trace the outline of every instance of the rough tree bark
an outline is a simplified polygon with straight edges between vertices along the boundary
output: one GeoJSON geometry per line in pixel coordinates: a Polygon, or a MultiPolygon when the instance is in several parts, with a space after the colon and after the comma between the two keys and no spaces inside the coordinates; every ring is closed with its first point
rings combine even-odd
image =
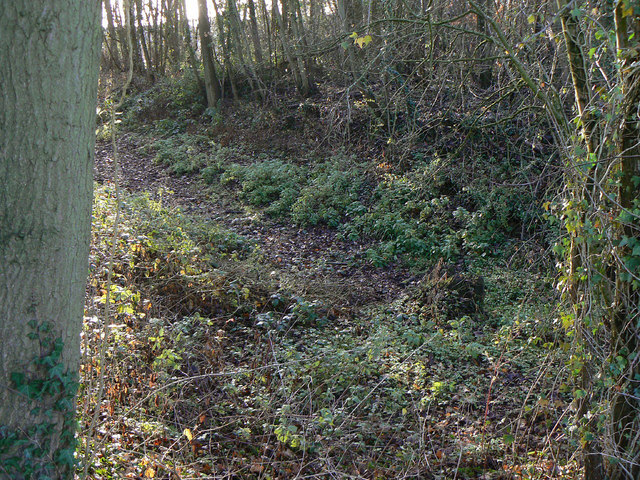
{"type": "Polygon", "coordinates": [[[198,28],[201,41],[201,50],[204,69],[204,77],[207,100],[208,108],[216,108],[221,95],[219,80],[216,73],[213,57],[211,31],[206,2],[206,0],[198,0],[199,12],[199,24],[198,28]]]}
{"type": "Polygon", "coordinates": [[[92,193],[95,109],[100,46],[100,2],[96,0],[11,0],[0,7],[0,212],[0,477],[18,479],[30,475],[34,478],[73,478],[75,389],[80,358],[80,342],[84,289],[87,275],[92,193]]]}

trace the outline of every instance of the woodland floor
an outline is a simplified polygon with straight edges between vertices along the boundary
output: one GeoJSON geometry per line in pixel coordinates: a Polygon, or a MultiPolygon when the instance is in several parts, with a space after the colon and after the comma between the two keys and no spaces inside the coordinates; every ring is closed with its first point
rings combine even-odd
{"type": "MultiPolygon", "coordinates": [[[[147,134],[125,133],[118,135],[119,183],[126,203],[114,258],[111,325],[101,326],[108,281],[109,239],[114,217],[113,156],[111,142],[97,141],[94,176],[98,185],[94,213],[91,284],[87,298],[83,377],[83,431],[89,426],[101,370],[107,372],[97,431],[85,441],[92,446],[90,478],[243,479],[363,478],[468,479],[577,479],[578,466],[566,430],[570,400],[559,361],[558,340],[550,329],[556,298],[548,278],[534,271],[511,269],[511,261],[482,260],[469,278],[484,277],[482,313],[452,313],[445,304],[456,296],[439,290],[448,276],[413,269],[398,261],[375,267],[366,255],[374,240],[343,240],[335,229],[324,226],[299,227],[285,219],[273,218],[242,201],[232,189],[216,193],[196,174],[177,175],[157,160],[147,146],[156,139],[147,134]],[[107,366],[99,360],[105,347],[107,366]]],[[[252,135],[249,127],[215,140],[226,143],[254,141],[255,157],[270,144],[267,134],[252,135]]],[[[296,138],[297,149],[304,151],[304,139],[296,138]]]]}
{"type": "MultiPolygon", "coordinates": [[[[278,271],[284,271],[289,276],[295,276],[299,284],[307,286],[300,294],[318,295],[320,291],[330,295],[332,302],[339,302],[341,307],[360,306],[370,303],[381,303],[395,301],[409,285],[415,285],[417,278],[404,267],[396,264],[385,268],[376,268],[366,262],[361,262],[369,245],[364,242],[345,241],[338,239],[335,229],[319,227],[299,228],[247,212],[233,200],[213,202],[197,178],[172,174],[165,168],[154,163],[151,155],[143,153],[134,139],[125,135],[118,139],[119,164],[121,173],[119,179],[120,185],[131,193],[149,193],[153,199],[162,196],[162,203],[179,208],[187,214],[222,225],[228,229],[257,243],[269,264],[278,271]]],[[[110,142],[99,142],[96,147],[94,178],[99,184],[113,177],[113,150],[110,142]]]]}

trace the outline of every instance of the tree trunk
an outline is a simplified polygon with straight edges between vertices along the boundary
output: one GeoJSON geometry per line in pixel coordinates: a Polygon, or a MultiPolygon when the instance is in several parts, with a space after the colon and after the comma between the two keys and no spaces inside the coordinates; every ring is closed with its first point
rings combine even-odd
{"type": "Polygon", "coordinates": [[[231,33],[231,37],[235,46],[235,50],[238,56],[239,62],[247,76],[250,87],[253,92],[257,92],[261,97],[262,93],[258,87],[257,89],[254,80],[258,82],[257,74],[255,70],[253,62],[251,60],[245,61],[244,50],[249,51],[249,48],[243,25],[238,12],[235,0],[227,0],[227,12],[229,16],[229,21],[231,33]]]}
{"type": "MultiPolygon", "coordinates": [[[[578,19],[572,15],[566,5],[564,0],[558,0],[558,7],[561,12],[562,27],[566,46],[570,72],[574,89],[575,101],[583,126],[583,134],[589,155],[595,155],[596,149],[594,129],[595,125],[589,107],[591,101],[590,92],[584,54],[582,50],[580,38],[581,33],[578,23],[578,19]]],[[[594,380],[593,375],[593,367],[588,361],[581,366],[580,379],[580,389],[585,392],[584,397],[576,399],[576,415],[585,432],[583,444],[583,459],[585,471],[585,480],[599,480],[604,478],[604,466],[601,451],[602,447],[595,432],[596,427],[594,423],[595,419],[591,416],[589,411],[594,401],[591,386],[594,380]]],[[[583,253],[584,247],[583,242],[578,238],[572,238],[569,256],[570,283],[568,289],[569,299],[574,308],[576,319],[576,336],[579,343],[584,344],[587,337],[584,331],[586,327],[581,320],[584,316],[584,307],[580,301],[579,282],[577,278],[577,273],[581,267],[581,262],[587,255],[583,253]]],[[[580,235],[574,232],[573,237],[580,235]]]]}
{"type": "Polygon", "coordinates": [[[233,65],[232,66],[230,51],[230,39],[231,33],[226,33],[224,27],[225,23],[217,5],[216,0],[212,0],[216,14],[216,24],[218,32],[219,43],[221,48],[224,62],[223,69],[225,71],[231,87],[233,99],[236,101],[239,100],[239,96],[236,83],[233,65]]]}
{"type": "Polygon", "coordinates": [[[256,60],[259,66],[263,66],[263,57],[262,50],[260,42],[257,22],[256,11],[255,7],[254,0],[248,0],[249,13],[250,19],[252,40],[254,47],[255,52],[256,60]]]}
{"type": "MultiPolygon", "coordinates": [[[[603,133],[608,126],[599,123],[596,115],[586,56],[582,49],[585,44],[585,33],[581,28],[578,17],[573,15],[565,1],[558,0],[577,109],[581,120],[583,137],[592,166],[584,178],[584,185],[575,201],[589,204],[596,201],[592,191],[607,184],[606,175],[612,162],[617,173],[619,185],[613,208],[619,214],[620,226],[614,221],[609,226],[613,244],[620,245],[616,256],[607,260],[613,292],[605,301],[599,299],[608,316],[605,324],[609,334],[609,364],[617,366],[608,373],[614,385],[610,394],[610,421],[607,438],[597,442],[596,427],[597,417],[590,415],[594,365],[587,361],[582,367],[582,390],[586,393],[578,402],[577,414],[585,431],[595,438],[590,439],[583,433],[585,480],[634,480],[640,477],[640,443],[637,436],[640,417],[640,404],[637,396],[640,389],[640,361],[637,354],[639,329],[638,322],[640,295],[633,283],[632,269],[625,259],[633,259],[630,240],[638,237],[637,217],[631,212],[638,207],[638,190],[633,181],[639,173],[640,148],[638,144],[640,133],[638,122],[637,106],[640,101],[640,75],[633,66],[638,60],[637,44],[630,45],[629,39],[640,34],[638,15],[628,10],[625,2],[617,2],[614,11],[617,42],[618,84],[621,101],[616,113],[619,117],[619,127],[616,133],[617,143],[609,142],[603,133]],[[613,461],[605,461],[602,452],[606,448],[605,455],[613,461]],[[623,246],[623,239],[627,239],[627,245],[623,246]]],[[[577,290],[586,281],[577,273],[591,267],[588,234],[576,229],[571,240],[569,296],[575,310],[577,340],[588,353],[589,345],[582,333],[593,327],[583,325],[588,315],[584,310],[592,306],[583,299],[587,296],[577,290]]],[[[583,289],[592,289],[594,285],[586,284],[583,289]]],[[[591,358],[597,358],[591,347],[591,358]]],[[[610,218],[616,217],[612,211],[610,218]]]]}
{"type": "Polygon", "coordinates": [[[183,23],[183,28],[184,42],[186,47],[190,65],[199,87],[200,91],[206,93],[205,85],[200,75],[194,49],[192,44],[191,33],[191,28],[188,20],[186,16],[186,0],[181,0],[179,7],[181,10],[181,15],[183,23]]]}
{"type": "Polygon", "coordinates": [[[42,478],[69,479],[73,477],[75,395],[80,358],[80,339],[90,231],[95,111],[100,45],[100,2],[75,0],[14,0],[3,4],[0,13],[0,166],[0,336],[0,462],[2,478],[42,478]]]}
{"type": "Polygon", "coordinates": [[[204,67],[204,77],[207,100],[208,108],[216,108],[221,95],[219,80],[216,73],[214,64],[212,48],[211,31],[206,2],[206,0],[198,0],[199,12],[199,33],[201,41],[201,48],[204,67]]]}
{"type": "MultiPolygon", "coordinates": [[[[490,53],[489,42],[481,38],[480,43],[475,53],[476,57],[480,59],[475,77],[478,84],[482,89],[487,89],[493,84],[493,75],[492,60],[487,59],[490,53]]],[[[488,34],[488,27],[485,19],[485,15],[477,14],[477,18],[476,27],[479,33],[483,35],[483,36],[488,34]]],[[[483,7],[486,11],[486,15],[490,15],[488,11],[491,4],[490,0],[485,0],[483,7]]]]}
{"type": "Polygon", "coordinates": [[[316,88],[313,76],[314,57],[308,55],[304,55],[304,50],[308,50],[307,32],[306,31],[303,18],[302,11],[299,0],[293,0],[294,4],[294,22],[297,22],[297,32],[295,29],[294,31],[298,39],[298,44],[299,56],[303,61],[304,76],[307,80],[308,93],[311,94],[316,92],[316,88]]]}
{"type": "MultiPolygon", "coordinates": [[[[136,30],[135,24],[132,20],[130,29],[131,31],[131,42],[133,50],[133,60],[134,70],[138,73],[145,74],[146,70],[144,62],[142,55],[142,50],[138,38],[139,34],[136,30]]],[[[135,4],[132,0],[124,3],[125,7],[129,4],[130,12],[130,18],[132,19],[136,18],[135,10],[135,4]]],[[[151,68],[151,65],[147,65],[147,67],[151,68]]]]}
{"type": "MultiPolygon", "coordinates": [[[[147,40],[145,39],[144,30],[144,26],[142,17],[142,13],[143,9],[142,0],[135,0],[136,14],[136,20],[138,24],[138,29],[143,56],[145,61],[147,65],[147,70],[148,78],[152,83],[155,82],[155,77],[154,72],[156,65],[153,64],[149,49],[147,40]]],[[[150,43],[151,37],[148,32],[147,36],[150,43]]]]}
{"type": "Polygon", "coordinates": [[[114,23],[113,16],[113,12],[110,0],[104,0],[104,8],[106,13],[107,21],[108,41],[106,44],[109,51],[111,63],[116,69],[122,69],[122,63],[120,57],[118,46],[117,34],[114,23]]]}
{"type": "MultiPolygon", "coordinates": [[[[309,96],[313,90],[306,67],[301,51],[302,41],[302,36],[296,16],[296,9],[293,3],[289,5],[290,19],[290,25],[295,39],[294,48],[294,55],[300,76],[301,86],[300,92],[303,97],[309,96]]],[[[287,0],[282,0],[283,5],[287,3],[287,0]]]]}
{"type": "MultiPolygon", "coordinates": [[[[609,466],[609,478],[613,480],[640,479],[640,441],[637,435],[640,422],[640,359],[638,355],[640,343],[640,290],[629,273],[634,258],[639,256],[628,244],[620,250],[620,256],[625,259],[624,263],[618,262],[616,280],[616,295],[611,328],[612,359],[626,359],[626,367],[618,381],[612,401],[611,423],[618,462],[609,466]]],[[[640,191],[635,180],[640,177],[640,128],[637,108],[640,103],[640,73],[636,66],[640,56],[637,39],[640,34],[640,14],[625,12],[626,5],[620,1],[615,6],[614,14],[618,57],[620,61],[620,85],[623,100],[618,145],[619,177],[618,198],[621,210],[620,215],[621,222],[620,233],[622,238],[635,239],[639,238],[638,216],[640,204],[640,191]],[[630,38],[636,37],[636,44],[630,44],[630,38]]]]}
{"type": "Polygon", "coordinates": [[[167,28],[167,43],[169,47],[169,59],[172,66],[176,66],[180,64],[181,58],[181,46],[179,30],[179,26],[178,11],[179,11],[178,2],[182,1],[169,0],[166,2],[165,15],[165,21],[167,28]]]}
{"type": "Polygon", "coordinates": [[[583,133],[589,154],[595,154],[596,148],[595,120],[592,113],[589,109],[591,102],[591,88],[587,71],[585,56],[581,46],[584,45],[584,36],[581,31],[578,18],[572,14],[566,6],[566,0],[558,0],[558,7],[561,11],[561,15],[563,34],[564,35],[575,97],[575,101],[583,126],[583,133]]]}
{"type": "Polygon", "coordinates": [[[281,4],[283,8],[282,16],[279,11],[277,0],[273,1],[273,13],[278,23],[278,29],[279,35],[285,56],[288,62],[289,67],[294,75],[294,79],[298,92],[304,97],[309,96],[310,90],[308,80],[304,66],[301,60],[297,55],[293,53],[287,38],[287,27],[288,23],[285,15],[288,11],[287,6],[287,0],[281,0],[281,4]]]}

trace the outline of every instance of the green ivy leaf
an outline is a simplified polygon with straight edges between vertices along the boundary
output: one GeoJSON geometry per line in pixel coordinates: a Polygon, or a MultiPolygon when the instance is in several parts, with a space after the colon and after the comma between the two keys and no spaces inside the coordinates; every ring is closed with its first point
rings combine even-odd
{"type": "Polygon", "coordinates": [[[14,385],[14,387],[19,389],[19,388],[25,384],[25,376],[23,373],[19,372],[12,372],[10,376],[11,380],[14,385]]]}

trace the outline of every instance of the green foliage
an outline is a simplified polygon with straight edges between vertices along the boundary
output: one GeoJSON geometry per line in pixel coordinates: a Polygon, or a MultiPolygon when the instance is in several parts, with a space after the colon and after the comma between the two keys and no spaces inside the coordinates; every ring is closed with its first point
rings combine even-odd
{"type": "MultiPolygon", "coordinates": [[[[289,216],[296,224],[309,225],[325,224],[336,227],[342,222],[349,208],[357,201],[363,181],[363,172],[354,165],[354,158],[345,158],[343,154],[339,154],[322,163],[301,166],[276,159],[250,164],[234,164],[225,169],[220,181],[227,184],[237,183],[241,189],[240,196],[252,205],[265,207],[265,213],[275,216],[289,216]]],[[[207,178],[215,178],[220,167],[215,166],[206,171],[207,178]]]]}
{"type": "Polygon", "coordinates": [[[0,426],[0,464],[2,468],[2,474],[14,479],[47,479],[71,477],[75,464],[74,454],[76,445],[74,416],[75,412],[75,396],[78,388],[77,373],[68,371],[62,360],[63,343],[61,338],[54,339],[50,323],[31,320],[28,325],[32,331],[28,335],[31,340],[39,345],[39,353],[33,357],[29,370],[11,373],[12,388],[30,402],[30,410],[24,413],[27,418],[25,423],[32,425],[24,429],[11,429],[6,426],[0,426]]]}
{"type": "Polygon", "coordinates": [[[219,148],[215,162],[201,171],[208,184],[220,180],[223,184],[240,186],[240,197],[252,205],[265,208],[265,213],[275,216],[287,216],[294,222],[303,226],[325,224],[339,229],[344,237],[354,240],[363,237],[380,241],[368,251],[368,258],[379,267],[402,257],[422,267],[440,258],[454,259],[467,251],[479,256],[500,254],[514,238],[539,227],[543,220],[535,199],[528,190],[494,185],[495,181],[519,177],[521,173],[510,173],[508,167],[492,159],[476,159],[477,170],[488,170],[485,174],[475,178],[462,171],[453,163],[435,158],[428,162],[422,161],[404,173],[381,173],[372,188],[370,174],[355,159],[339,154],[322,163],[309,163],[301,166],[278,159],[246,163],[237,163],[225,166],[224,157],[230,153],[219,148]]]}
{"type": "MultiPolygon", "coordinates": [[[[540,223],[540,215],[534,198],[527,192],[505,187],[494,187],[492,183],[497,173],[488,173],[484,176],[471,177],[452,163],[435,158],[428,162],[419,164],[407,172],[400,174],[385,173],[373,192],[370,203],[366,210],[360,207],[350,216],[351,222],[342,227],[343,234],[352,238],[362,235],[380,239],[380,246],[369,251],[369,257],[377,264],[383,265],[403,255],[407,255],[414,264],[432,263],[439,258],[454,259],[464,252],[483,255],[500,253],[513,237],[531,229],[536,222],[540,223]]],[[[476,168],[493,170],[494,159],[475,159],[476,168]]]]}
{"type": "MultiPolygon", "coordinates": [[[[110,339],[106,402],[116,426],[104,436],[123,445],[115,449],[107,441],[92,465],[92,472],[105,478],[125,478],[125,467],[144,473],[146,455],[162,454],[166,464],[194,474],[213,475],[202,466],[239,458],[228,470],[242,471],[259,461],[263,452],[295,462],[329,458],[337,471],[372,468],[388,479],[418,467],[425,456],[435,466],[439,455],[421,444],[426,425],[438,427],[427,432],[440,449],[464,456],[461,465],[481,469],[486,455],[500,456],[512,422],[482,422],[487,403],[493,416],[516,419],[523,404],[535,413],[537,397],[529,394],[525,378],[538,379],[542,354],[546,354],[544,326],[553,296],[549,283],[523,271],[518,277],[489,263],[474,265],[473,274],[486,277],[486,317],[467,314],[458,308],[438,317],[418,294],[406,300],[352,314],[308,296],[261,287],[260,278],[247,276],[260,257],[251,255],[251,243],[207,222],[199,222],[148,197],[125,197],[112,292],[114,333],[110,339]],[[487,400],[491,384],[498,395],[487,400]]],[[[104,296],[104,251],[109,243],[109,227],[113,217],[113,191],[103,187],[97,190],[94,215],[93,283],[99,303],[104,296]]],[[[90,353],[100,339],[102,330],[88,321],[85,332],[90,353]]],[[[554,378],[544,376],[534,392],[553,390],[554,378]]],[[[547,437],[532,437],[529,450],[541,450],[547,437]]],[[[277,475],[271,460],[260,473],[277,475]]],[[[526,417],[522,420],[539,429],[539,424],[526,417]]],[[[94,368],[85,368],[82,375],[90,375],[94,368]]]]}
{"type": "MultiPolygon", "coordinates": [[[[273,412],[274,421],[263,427],[285,447],[313,456],[317,452],[325,456],[328,449],[343,452],[345,462],[365,459],[381,435],[388,440],[384,449],[380,448],[376,468],[383,469],[386,464],[398,469],[407,468],[415,460],[412,455],[402,456],[399,446],[404,445],[404,452],[416,454],[419,442],[396,443],[390,439],[419,438],[425,417],[431,422],[457,415],[456,411],[483,410],[491,378],[485,374],[487,368],[515,376],[538,372],[543,345],[530,341],[541,329],[541,320],[550,313],[535,297],[517,315],[503,320],[504,328],[495,328],[501,321],[482,322],[466,316],[437,319],[410,300],[370,311],[368,316],[353,319],[348,322],[331,322],[322,327],[288,319],[290,308],[283,312],[272,310],[257,315],[258,325],[271,331],[262,348],[272,345],[277,366],[278,380],[267,374],[261,384],[251,386],[252,398],[258,399],[262,392],[270,392],[268,405],[262,407],[273,412]]],[[[491,292],[501,290],[506,296],[491,295],[490,315],[503,311],[515,292],[528,289],[537,281],[535,276],[525,274],[498,285],[493,283],[506,272],[492,269],[489,279],[491,292]]],[[[505,383],[499,395],[491,399],[492,411],[518,411],[524,402],[532,410],[537,399],[526,396],[516,381],[511,385],[505,383]]],[[[487,424],[483,449],[501,452],[504,422],[487,424]]],[[[455,448],[455,434],[449,440],[439,436],[438,446],[455,448]]],[[[234,381],[236,391],[249,388],[250,382],[250,378],[234,381]]],[[[259,427],[250,426],[252,433],[263,432],[259,427]]],[[[544,380],[546,389],[554,379],[544,380]]],[[[293,305],[304,305],[298,297],[293,305]]]]}
{"type": "Polygon", "coordinates": [[[155,156],[154,161],[168,167],[174,173],[181,175],[197,172],[208,163],[208,155],[206,151],[208,140],[206,137],[192,135],[180,134],[171,136],[165,139],[156,140],[148,149],[155,152],[155,156]]]}
{"type": "MultiPolygon", "coordinates": [[[[216,123],[200,141],[185,133],[190,121],[168,117],[156,122],[150,133],[164,137],[150,146],[157,159],[177,173],[199,173],[215,195],[235,195],[256,210],[300,226],[327,225],[337,229],[343,237],[369,243],[368,259],[378,266],[403,259],[420,268],[431,267],[441,258],[467,261],[472,267],[463,274],[468,288],[462,288],[451,278],[423,279],[407,299],[382,307],[344,309],[315,300],[311,294],[294,294],[259,286],[264,277],[247,275],[262,259],[252,255],[249,243],[221,229],[203,225],[147,197],[125,200],[125,232],[120,239],[114,299],[118,328],[111,351],[114,359],[130,367],[118,367],[130,377],[110,383],[109,404],[126,418],[117,426],[144,446],[130,451],[162,452],[169,468],[182,464],[184,474],[272,478],[296,473],[278,469],[285,464],[303,464],[313,471],[333,471],[359,477],[400,478],[425,468],[474,476],[485,469],[488,458],[504,458],[505,445],[526,441],[528,453],[514,447],[513,463],[539,465],[543,450],[562,430],[543,423],[559,419],[569,396],[554,383],[557,364],[542,374],[541,359],[555,343],[548,306],[557,302],[548,281],[528,272],[512,272],[496,266],[515,240],[541,231],[536,192],[529,180],[545,165],[478,153],[467,159],[443,157],[431,152],[406,153],[406,164],[363,163],[341,152],[318,159],[271,149],[268,154],[256,154],[257,146],[224,141],[225,147],[208,139],[228,134],[219,118],[256,130],[270,122],[242,112],[235,118],[218,109],[204,114],[216,123]],[[547,394],[558,402],[558,411],[546,407],[538,419],[537,398],[547,394]],[[480,277],[486,279],[486,298],[474,290],[480,277]],[[139,400],[143,406],[133,415],[126,406],[139,400]],[[189,428],[188,446],[182,433],[189,428]],[[159,390],[151,396],[147,384],[159,390]]],[[[132,462],[104,449],[111,462],[98,466],[116,478],[123,477],[116,464],[132,462]]],[[[526,245],[509,261],[512,266],[533,251],[526,245]]],[[[279,280],[283,271],[270,265],[267,277],[279,280]]],[[[475,134],[466,121],[464,133],[475,134]]],[[[97,206],[108,217],[109,206],[97,206]]]]}
{"type": "Polygon", "coordinates": [[[148,123],[151,119],[153,128],[157,133],[166,134],[175,134],[184,133],[187,125],[191,123],[191,119],[203,113],[206,107],[206,99],[201,91],[195,78],[191,72],[175,77],[166,77],[155,83],[152,88],[128,97],[123,107],[123,125],[130,129],[149,130],[148,123]]]}
{"type": "Polygon", "coordinates": [[[246,165],[235,164],[230,166],[222,176],[222,183],[238,182],[241,187],[241,197],[253,205],[266,207],[265,211],[269,214],[276,215],[285,215],[290,211],[299,194],[304,176],[304,168],[276,159],[262,162],[258,164],[246,165]]]}
{"type": "Polygon", "coordinates": [[[335,157],[328,162],[320,164],[311,169],[308,175],[308,182],[301,190],[295,202],[291,208],[291,217],[294,222],[303,225],[316,225],[320,223],[333,227],[337,227],[342,223],[349,208],[353,209],[358,200],[364,180],[362,170],[356,169],[354,158],[340,161],[340,157],[335,157]]]}

